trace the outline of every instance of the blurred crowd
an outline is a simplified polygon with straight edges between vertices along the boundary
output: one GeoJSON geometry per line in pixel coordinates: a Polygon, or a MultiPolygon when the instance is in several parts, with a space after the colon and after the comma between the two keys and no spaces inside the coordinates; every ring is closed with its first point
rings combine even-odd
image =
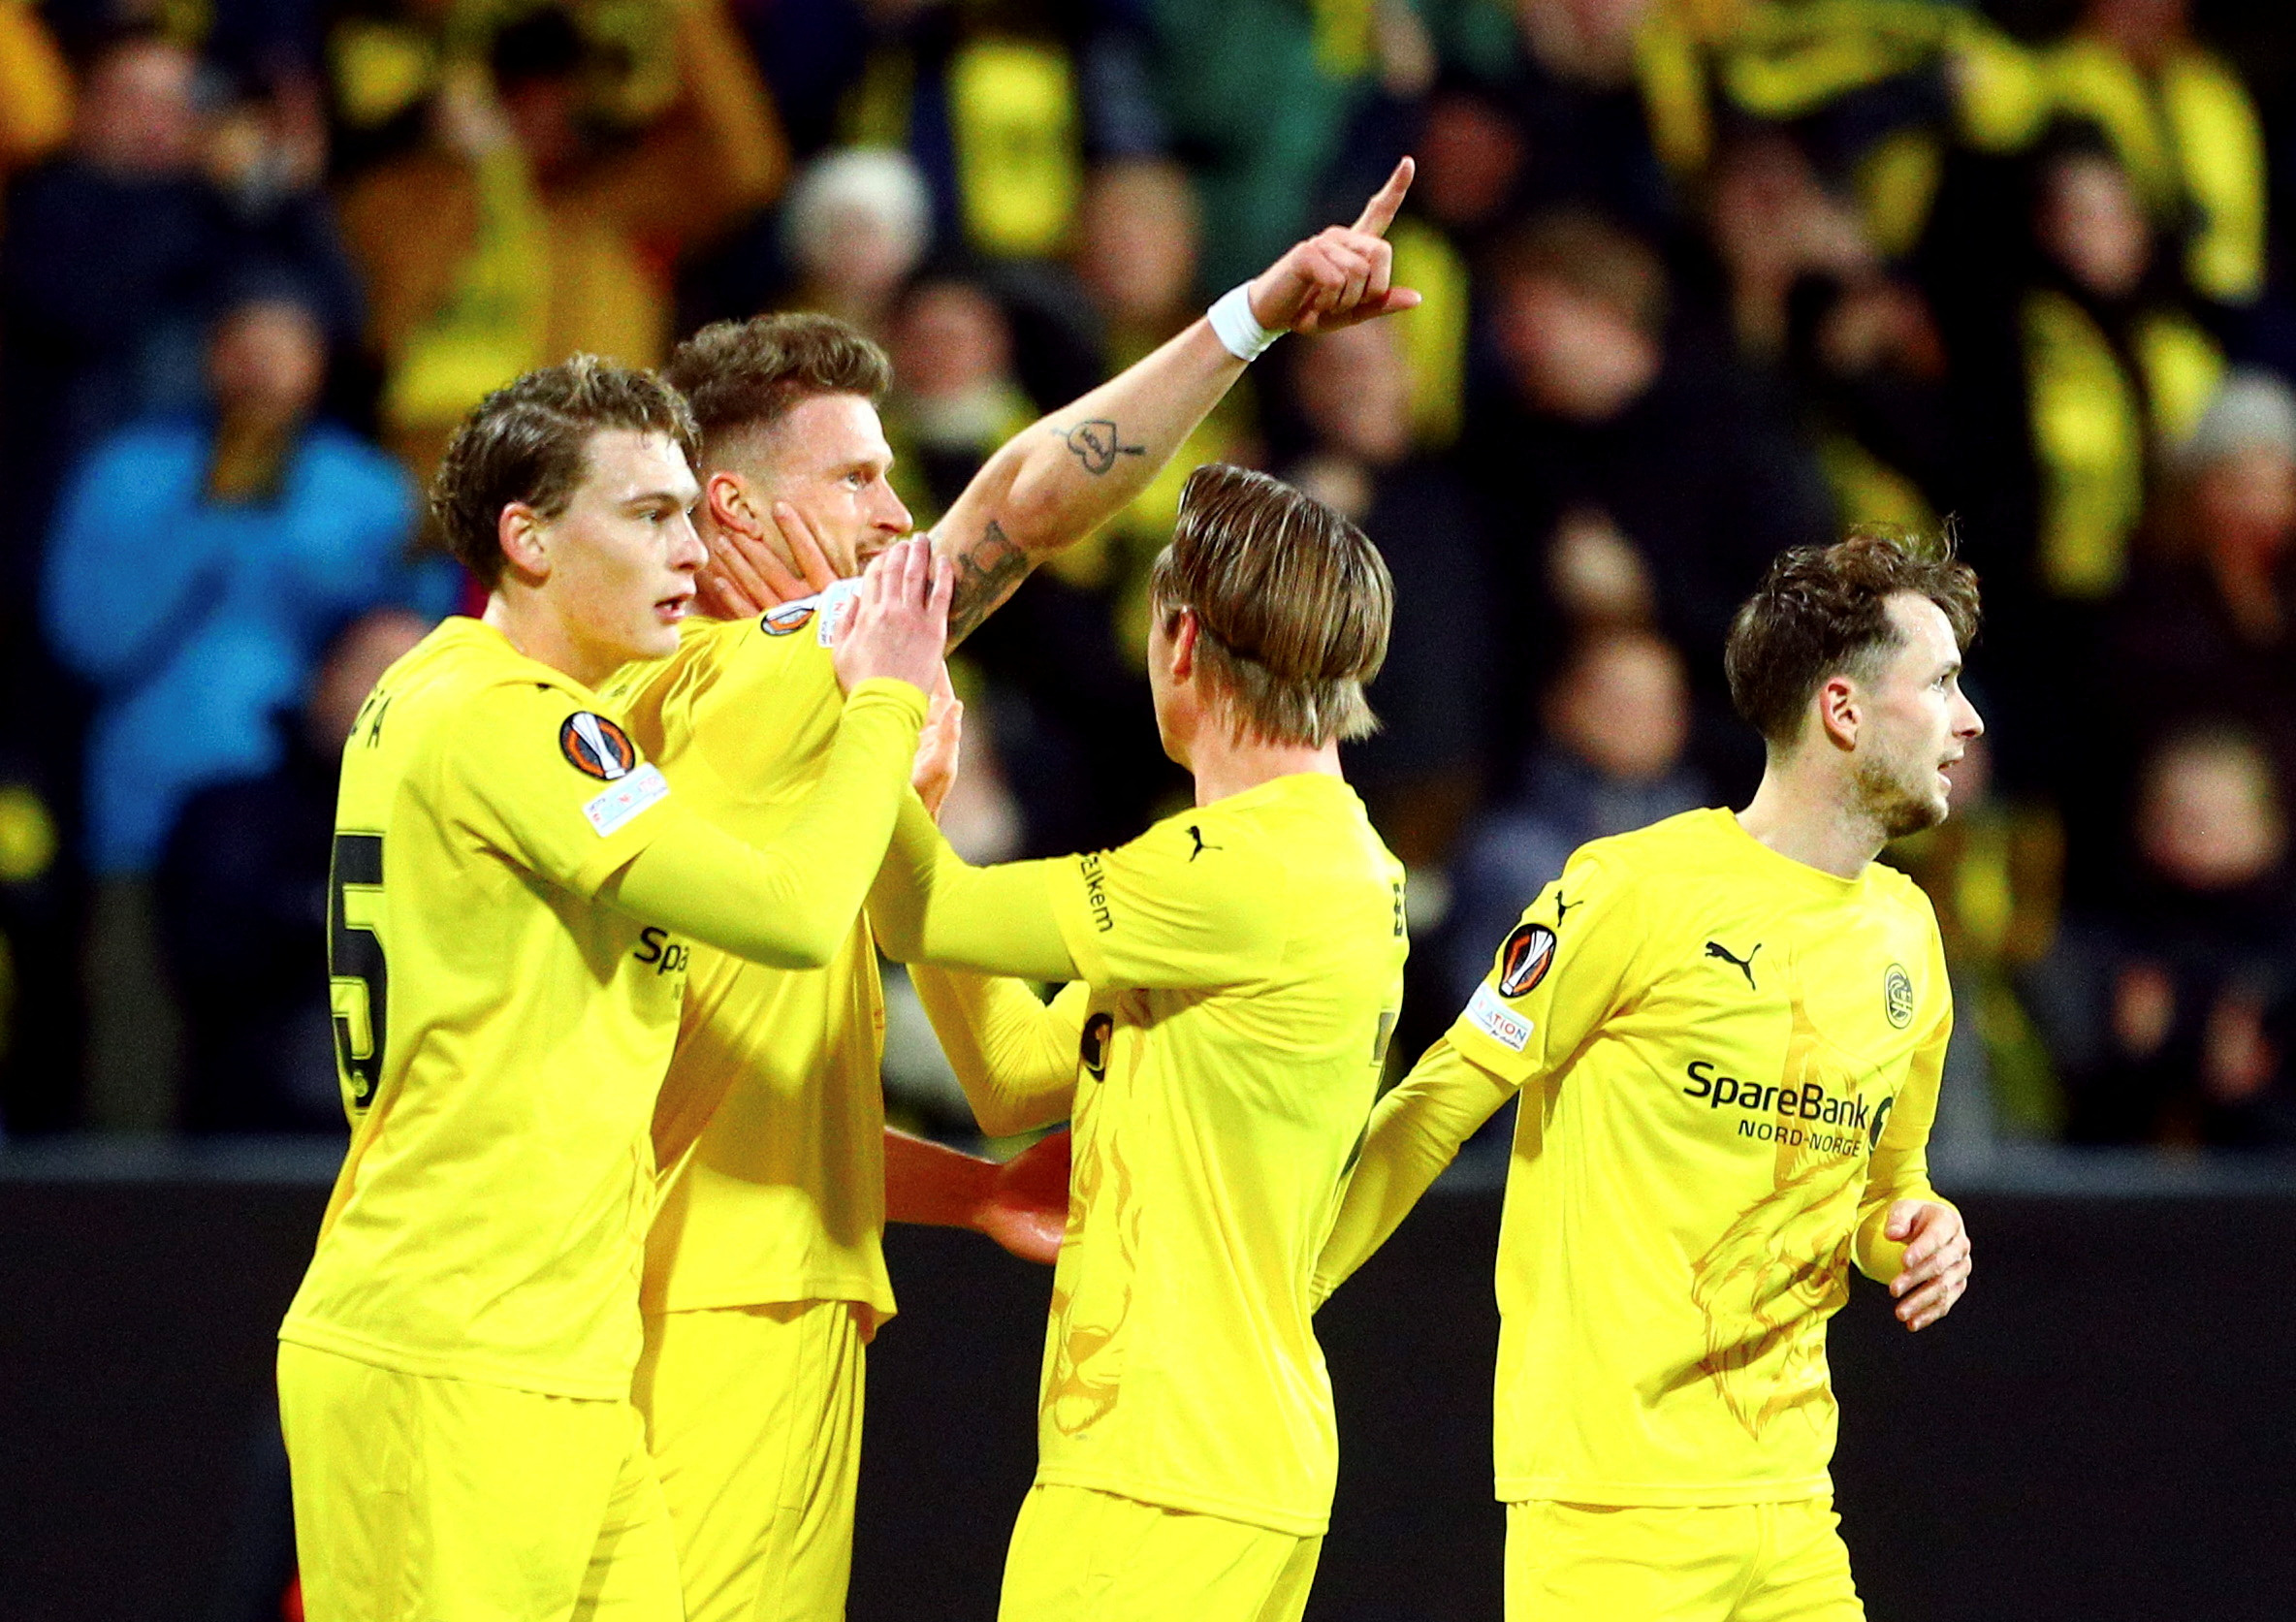
{"type": "MultiPolygon", "coordinates": [[[[885,412],[907,504],[928,525],[1001,439],[1148,351],[1313,227],[1346,217],[1406,150],[1420,174],[1393,235],[1397,279],[1426,296],[1412,316],[1276,347],[1122,520],[1038,575],[962,650],[970,754],[949,823],[975,858],[1050,853],[1128,839],[1183,787],[1157,749],[1140,657],[1145,578],[1189,466],[1218,458],[1268,468],[1358,520],[1399,584],[1377,736],[1349,768],[1413,879],[1410,1054],[1444,1025],[1520,907],[1579,842],[1751,791],[1760,746],[1729,714],[1719,652],[1731,612],[1772,554],[1861,522],[1955,528],[1988,593],[1968,684],[1992,726],[1957,779],[1954,820],[1893,850],[1937,904],[1961,1000],[1944,1137],[2264,1145],[2296,1142],[2296,902],[2285,814],[2296,786],[2296,22],[2278,1],[2008,0],[1984,12],[1936,0],[0,0],[0,1098],[6,1129],[339,1130],[324,958],[335,762],[373,676],[471,592],[428,537],[419,493],[454,425],[486,390],[577,349],[649,366],[704,321],[794,307],[833,311],[885,343],[899,380],[885,412]]],[[[893,1069],[928,1069],[895,1032],[893,1069]]]]}

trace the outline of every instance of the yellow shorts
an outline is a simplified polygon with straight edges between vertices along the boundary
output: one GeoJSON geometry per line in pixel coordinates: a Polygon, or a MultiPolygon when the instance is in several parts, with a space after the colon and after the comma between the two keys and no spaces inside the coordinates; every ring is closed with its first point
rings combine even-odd
{"type": "Polygon", "coordinates": [[[1507,1505],[1506,1622],[1865,1622],[1831,1499],[1813,1499],[1729,1507],[1610,1508],[1533,1501],[1507,1505]]]}
{"type": "Polygon", "coordinates": [[[816,1302],[650,1315],[633,1396],[644,1415],[676,1541],[687,1622],[838,1622],[845,1613],[863,1414],[864,1343],[855,1309],[846,1302],[816,1302]]]}
{"type": "Polygon", "coordinates": [[[669,1522],[635,1409],[627,1402],[571,1399],[467,1382],[407,1375],[291,1343],[279,1348],[278,1378],[283,1434],[287,1445],[305,1615],[316,1622],[679,1622],[680,1597],[669,1522]]]}
{"type": "Polygon", "coordinates": [[[1304,1612],[1323,1539],[1291,1535],[1219,1517],[1170,1510],[1086,1488],[1039,1484],[1031,1489],[1016,1523],[1004,1576],[999,1622],[1297,1622],[1304,1612]]]}

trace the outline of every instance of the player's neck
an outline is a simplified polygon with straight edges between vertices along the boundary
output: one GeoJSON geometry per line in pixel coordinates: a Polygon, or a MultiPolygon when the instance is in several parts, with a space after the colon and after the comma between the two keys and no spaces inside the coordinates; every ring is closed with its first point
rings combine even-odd
{"type": "Polygon", "coordinates": [[[1282,777],[1304,774],[1342,776],[1336,742],[1320,747],[1273,744],[1252,739],[1239,740],[1219,729],[1206,728],[1208,735],[1195,739],[1188,760],[1196,784],[1196,805],[1203,807],[1282,777]]]}
{"type": "Polygon", "coordinates": [[[1841,785],[1805,762],[1771,760],[1751,804],[1737,815],[1740,826],[1759,843],[1783,856],[1841,878],[1859,878],[1887,841],[1875,817],[1849,803],[1841,785]]]}
{"type": "Polygon", "coordinates": [[[540,594],[505,585],[492,592],[482,616],[483,621],[502,633],[516,651],[593,689],[625,661],[601,651],[594,642],[576,636],[540,594]]]}

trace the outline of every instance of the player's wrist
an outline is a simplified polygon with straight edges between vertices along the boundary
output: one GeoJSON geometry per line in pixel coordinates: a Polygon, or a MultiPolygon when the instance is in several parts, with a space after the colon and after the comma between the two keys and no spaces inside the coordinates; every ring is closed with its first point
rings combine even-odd
{"type": "Polygon", "coordinates": [[[1283,329],[1271,330],[1261,326],[1251,304],[1251,282],[1247,281],[1233,288],[1213,302],[1205,313],[1215,334],[1229,354],[1247,363],[1256,359],[1283,335],[1283,329]]]}

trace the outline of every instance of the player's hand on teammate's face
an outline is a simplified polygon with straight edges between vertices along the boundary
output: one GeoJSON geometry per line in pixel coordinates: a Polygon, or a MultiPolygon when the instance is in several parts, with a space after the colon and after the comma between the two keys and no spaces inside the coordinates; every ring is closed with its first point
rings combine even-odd
{"type": "Polygon", "coordinates": [[[1900,1272],[1889,1287],[1897,1301],[1894,1313],[1911,1330],[1918,1330],[1945,1316],[1967,1288],[1972,1269],[1971,1247],[1961,1217],[1954,1207],[1941,1202],[1907,1199],[1896,1202],[1890,1209],[1884,1230],[1887,1238],[1906,1244],[1900,1272]]]}
{"type": "Polygon", "coordinates": [[[960,768],[964,704],[957,699],[944,662],[929,697],[928,712],[912,768],[912,785],[929,812],[937,819],[960,768]]]}
{"type": "Polygon", "coordinates": [[[1047,1265],[1056,1262],[1068,1218],[1070,1160],[1070,1133],[1065,1128],[1035,1144],[1000,1168],[992,1193],[976,1218],[975,1225],[1013,1255],[1047,1265]]]}
{"type": "Polygon", "coordinates": [[[851,616],[837,638],[836,668],[841,685],[848,691],[863,681],[881,676],[905,681],[930,694],[941,672],[953,577],[950,563],[935,556],[930,537],[913,537],[899,542],[877,557],[863,575],[851,616]]]}
{"type": "Polygon", "coordinates": [[[1249,297],[1254,316],[1263,328],[1310,334],[1330,331],[1419,305],[1421,296],[1414,290],[1391,286],[1392,249],[1385,238],[1416,173],[1413,159],[1405,157],[1352,227],[1330,227],[1294,246],[1252,283],[1249,297]]]}
{"type": "Polygon", "coordinates": [[[696,580],[703,612],[718,619],[746,619],[788,601],[818,594],[840,578],[812,524],[790,502],[774,502],[770,524],[772,533],[752,536],[718,526],[708,540],[710,557],[696,580]]]}

